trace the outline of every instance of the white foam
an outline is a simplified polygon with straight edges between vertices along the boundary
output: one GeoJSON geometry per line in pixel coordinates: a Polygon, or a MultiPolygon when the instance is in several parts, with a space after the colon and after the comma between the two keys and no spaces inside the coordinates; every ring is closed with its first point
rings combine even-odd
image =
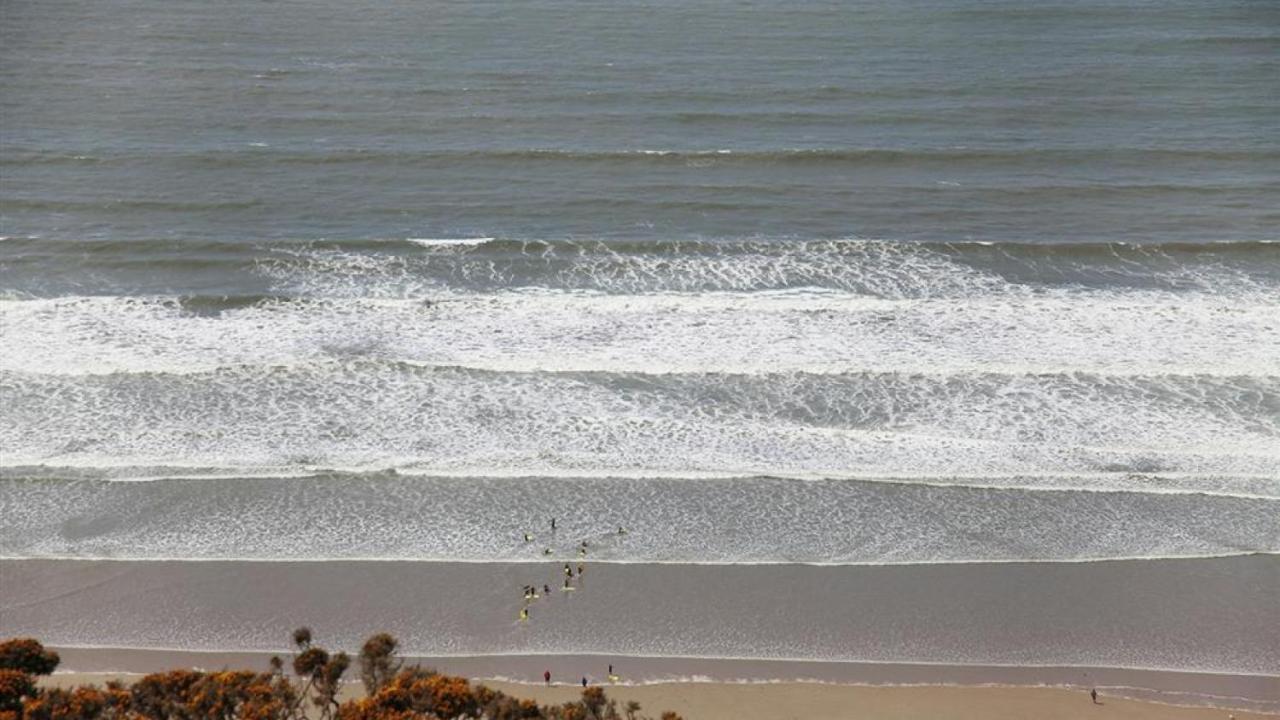
{"type": "Polygon", "coordinates": [[[496,238],[490,237],[478,237],[474,238],[406,238],[407,242],[426,247],[478,246],[494,240],[496,238]]]}
{"type": "Polygon", "coordinates": [[[1168,495],[1035,492],[896,484],[742,478],[714,482],[665,479],[442,478],[366,475],[161,482],[157,484],[9,480],[0,485],[0,507],[7,520],[0,532],[0,556],[230,560],[406,560],[479,563],[510,562],[540,565],[576,557],[577,542],[590,540],[590,562],[701,565],[904,565],[987,562],[1085,562],[1123,558],[1213,557],[1280,551],[1280,527],[1273,500],[1168,495]],[[555,534],[544,527],[548,516],[560,518],[555,534]],[[305,496],[306,513],[298,513],[298,497],[305,496]],[[523,532],[535,533],[535,542],[525,543],[523,532]]]}
{"type": "Polygon", "coordinates": [[[194,372],[242,364],[277,365],[364,358],[509,371],[580,371],[666,373],[841,373],[877,371],[947,375],[981,373],[1030,374],[1078,372],[1117,375],[1280,376],[1280,307],[1233,301],[1180,301],[1162,293],[1011,298],[888,300],[832,292],[796,291],[628,296],[564,291],[540,291],[446,297],[438,301],[359,299],[272,301],[202,317],[185,312],[174,298],[65,298],[0,302],[6,342],[0,346],[0,370],[36,373],[194,372]]]}
{"type": "Polygon", "coordinates": [[[661,253],[622,253],[605,244],[585,242],[525,243],[522,251],[501,259],[480,257],[459,263],[457,259],[357,252],[337,249],[300,248],[260,262],[259,269],[287,293],[317,297],[423,298],[456,289],[456,281],[494,288],[558,288],[620,293],[749,291],[810,285],[884,298],[960,297],[1011,292],[1025,294],[1000,279],[955,262],[935,252],[900,244],[858,240],[812,241],[793,246],[762,242],[719,245],[673,243],[661,253]]]}
{"type": "MultiPolygon", "coordinates": [[[[1033,298],[1051,290],[1012,282],[985,265],[965,262],[962,255],[918,245],[863,239],[792,241],[743,240],[730,242],[672,241],[650,249],[592,241],[523,241],[482,254],[412,255],[303,247],[279,251],[261,260],[258,269],[276,282],[281,292],[318,297],[382,297],[420,298],[468,289],[499,290],[518,288],[576,289],[629,294],[774,290],[809,286],[879,298],[906,299],[990,297],[1033,298]]],[[[1061,272],[1123,286],[1174,288],[1183,300],[1193,295],[1280,305],[1280,290],[1273,281],[1212,256],[1190,263],[1177,261],[1157,247],[1131,247],[1122,255],[1111,245],[1112,255],[1099,265],[1096,259],[1079,267],[1060,259],[1045,264],[1031,258],[1006,257],[1009,267],[1057,278],[1061,272]]],[[[1083,293],[1108,291],[1072,286],[1069,279],[1060,276],[1053,289],[1083,293]]],[[[979,241],[970,244],[989,247],[995,243],[979,241]]]]}
{"type": "MultiPolygon", "coordinates": [[[[391,468],[447,473],[696,473],[920,476],[963,475],[987,476],[1092,472],[1280,477],[1280,431],[1267,409],[1276,403],[1280,381],[1230,378],[1023,376],[918,377],[883,374],[847,376],[639,376],[487,373],[456,369],[423,369],[396,363],[338,362],[282,367],[245,366],[183,375],[74,376],[10,374],[0,386],[0,441],[6,466],[108,464],[155,466],[189,463],[212,467],[326,467],[391,468]]],[[[1214,481],[1205,491],[1224,490],[1214,481]]]]}

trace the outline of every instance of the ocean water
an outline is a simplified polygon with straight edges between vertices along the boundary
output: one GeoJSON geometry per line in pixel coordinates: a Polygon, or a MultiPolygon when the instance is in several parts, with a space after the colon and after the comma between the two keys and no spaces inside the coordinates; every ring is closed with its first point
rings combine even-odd
{"type": "MultiPolygon", "coordinates": [[[[851,566],[1133,561],[1280,553],[1280,4],[1262,1],[862,2],[190,2],[53,0],[4,4],[0,46],[0,556],[10,559],[327,560],[536,564],[592,539],[594,561],[686,567],[692,578],[705,566],[806,565],[805,582],[849,584],[851,566]]],[[[560,644],[458,632],[440,647],[425,633],[416,652],[623,651],[598,637],[560,644]]],[[[820,642],[776,646],[741,634],[678,651],[713,656],[857,659],[820,642]]],[[[969,657],[957,649],[894,658],[890,640],[875,660],[1090,662],[1088,647],[1054,656],[1054,641],[969,657]]],[[[1257,671],[1235,655],[1177,649],[1150,661],[1189,670],[1257,671]]],[[[43,617],[65,642],[148,643],[43,617]]],[[[1259,575],[1241,587],[1275,588],[1274,563],[1232,564],[1259,575]]],[[[1096,662],[1120,662],[1120,649],[1099,647],[1096,662]]],[[[226,649],[241,638],[186,638],[226,649]]]]}

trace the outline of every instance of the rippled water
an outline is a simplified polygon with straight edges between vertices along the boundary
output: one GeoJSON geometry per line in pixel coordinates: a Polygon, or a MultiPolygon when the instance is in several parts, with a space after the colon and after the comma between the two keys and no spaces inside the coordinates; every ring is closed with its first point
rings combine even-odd
{"type": "Polygon", "coordinates": [[[558,2],[52,2],[7,4],[0,28],[0,332],[0,554],[9,557],[448,560],[535,563],[567,541],[520,542],[521,533],[556,516],[567,534],[598,539],[595,558],[623,563],[833,565],[1206,556],[1280,552],[1280,4],[1264,2],[558,2]]]}

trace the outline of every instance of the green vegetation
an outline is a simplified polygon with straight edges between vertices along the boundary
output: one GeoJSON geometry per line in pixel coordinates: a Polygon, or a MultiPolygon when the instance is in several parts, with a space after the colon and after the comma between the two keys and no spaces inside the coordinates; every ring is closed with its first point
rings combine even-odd
{"type": "MultiPolygon", "coordinates": [[[[454,720],[461,717],[491,720],[645,720],[637,703],[628,703],[622,710],[598,687],[585,688],[578,701],[543,707],[531,700],[518,699],[458,677],[444,675],[417,666],[407,667],[395,655],[398,642],[387,633],[369,637],[357,658],[366,696],[343,702],[338,698],[351,658],[344,652],[331,653],[313,644],[310,629],[302,628],[294,632],[293,676],[285,674],[285,660],[273,656],[268,671],[228,670],[213,672],[177,670],[147,675],[131,685],[111,681],[101,688],[87,684],[70,689],[38,688],[35,676],[52,674],[60,657],[33,639],[14,639],[0,643],[0,720],[454,720]]],[[[660,720],[681,720],[675,713],[666,712],[660,720]]]]}

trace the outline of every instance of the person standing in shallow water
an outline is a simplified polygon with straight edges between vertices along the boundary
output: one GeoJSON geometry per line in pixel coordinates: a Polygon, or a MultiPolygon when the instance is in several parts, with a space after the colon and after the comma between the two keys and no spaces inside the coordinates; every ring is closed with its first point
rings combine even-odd
{"type": "Polygon", "coordinates": [[[551,678],[551,674],[549,670],[544,670],[543,676],[545,684],[549,685],[551,678]]]}

